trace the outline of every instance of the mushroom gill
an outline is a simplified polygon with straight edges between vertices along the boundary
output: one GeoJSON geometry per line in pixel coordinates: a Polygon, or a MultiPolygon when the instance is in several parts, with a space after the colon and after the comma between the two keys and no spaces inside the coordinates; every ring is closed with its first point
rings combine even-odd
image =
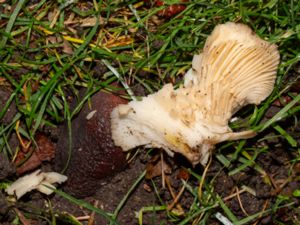
{"type": "Polygon", "coordinates": [[[175,152],[181,153],[194,165],[199,163],[205,165],[211,151],[217,143],[228,140],[234,140],[253,137],[256,133],[252,131],[232,132],[227,123],[234,113],[247,104],[258,104],[271,94],[276,78],[276,73],[279,62],[279,53],[276,46],[261,39],[246,25],[229,22],[217,26],[207,40],[202,53],[194,56],[191,69],[186,73],[183,86],[175,90],[171,84],[167,84],[159,91],[144,98],[140,101],[132,101],[125,105],[118,106],[111,112],[111,119],[112,137],[116,145],[121,147],[125,151],[141,145],[148,147],[164,148],[171,156],[175,152]]]}

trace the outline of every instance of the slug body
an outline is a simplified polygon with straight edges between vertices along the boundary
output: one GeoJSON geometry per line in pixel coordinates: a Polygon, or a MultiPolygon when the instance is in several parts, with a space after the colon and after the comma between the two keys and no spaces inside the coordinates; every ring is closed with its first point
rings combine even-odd
{"type": "Polygon", "coordinates": [[[279,62],[279,53],[276,46],[261,39],[246,25],[228,22],[217,26],[206,41],[202,54],[194,56],[191,69],[186,73],[183,86],[175,90],[172,84],[167,84],[159,91],[144,98],[140,101],[132,101],[125,105],[119,105],[111,112],[111,123],[112,137],[116,145],[126,151],[138,146],[164,148],[171,156],[175,152],[182,154],[194,165],[199,163],[205,165],[212,150],[217,143],[228,140],[234,140],[253,137],[256,133],[252,131],[232,132],[227,123],[234,113],[247,104],[258,104],[271,94],[276,78],[276,73],[279,62]]]}
{"type": "MultiPolygon", "coordinates": [[[[69,177],[64,186],[64,190],[78,198],[82,198],[93,195],[104,183],[105,179],[109,179],[118,172],[123,170],[126,166],[126,154],[118,147],[114,145],[111,134],[111,126],[110,115],[112,111],[117,105],[126,103],[125,100],[115,95],[100,91],[92,96],[90,100],[90,104],[86,103],[83,107],[80,112],[72,122],[72,151],[70,155],[69,151],[68,124],[64,124],[61,128],[55,158],[55,170],[59,172],[63,170],[67,164],[65,174],[69,177]],[[69,156],[71,156],[70,160],[68,161],[69,156]]],[[[77,105],[78,103],[74,101],[71,105],[77,105]]]]}

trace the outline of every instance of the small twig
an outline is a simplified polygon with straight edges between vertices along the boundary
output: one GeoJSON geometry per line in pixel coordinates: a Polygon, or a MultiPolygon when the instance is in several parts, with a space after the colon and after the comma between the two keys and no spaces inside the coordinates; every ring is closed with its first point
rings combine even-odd
{"type": "Polygon", "coordinates": [[[183,212],[183,210],[181,206],[179,206],[181,205],[177,203],[182,193],[180,193],[181,191],[177,194],[179,195],[175,195],[175,194],[172,187],[170,183],[170,181],[166,175],[166,183],[171,195],[173,199],[173,201],[171,205],[169,206],[168,207],[169,212],[174,206],[176,203],[176,207],[177,206],[179,210],[183,212]]]}
{"type": "Polygon", "coordinates": [[[161,160],[161,167],[162,181],[162,187],[165,188],[165,179],[164,164],[164,160],[163,153],[161,150],[160,154],[161,160]]]}
{"type": "Polygon", "coordinates": [[[175,199],[176,196],[170,183],[170,179],[169,181],[168,176],[166,176],[165,179],[167,185],[167,189],[168,188],[173,199],[175,199]]]}
{"type": "Polygon", "coordinates": [[[202,195],[202,189],[206,176],[206,175],[211,164],[212,159],[211,154],[209,160],[209,161],[204,170],[200,183],[199,182],[198,195],[199,199],[201,199],[202,195]]]}
{"type": "Polygon", "coordinates": [[[273,177],[268,175],[269,178],[273,187],[275,190],[273,191],[273,195],[277,195],[280,191],[281,190],[279,186],[278,186],[273,178],[273,177]]]}
{"type": "Polygon", "coordinates": [[[61,11],[62,10],[58,9],[55,14],[53,18],[49,27],[52,28],[53,28],[56,23],[61,12],[61,11]]]}
{"type": "Polygon", "coordinates": [[[259,219],[263,216],[263,214],[265,211],[268,205],[269,201],[267,200],[266,200],[263,207],[261,214],[259,215],[256,221],[253,225],[257,225],[259,223],[259,219]]]}
{"type": "Polygon", "coordinates": [[[126,157],[127,163],[129,166],[135,158],[136,158],[140,151],[138,150],[132,152],[134,152],[132,155],[131,152],[128,153],[126,157]]]}
{"type": "Polygon", "coordinates": [[[232,194],[224,198],[223,197],[223,201],[227,201],[237,196],[237,194],[240,194],[246,191],[245,189],[241,189],[243,190],[239,190],[239,191],[232,194]]]}
{"type": "MultiPolygon", "coordinates": [[[[169,204],[167,209],[170,210],[168,211],[172,210],[176,203],[177,204],[178,202],[178,201],[182,195],[185,189],[185,185],[183,185],[181,189],[177,195],[175,197],[173,201],[170,205],[169,204]]],[[[181,208],[179,209],[183,211],[182,207],[179,205],[178,206],[181,208]]]]}
{"type": "Polygon", "coordinates": [[[238,187],[235,188],[236,190],[237,195],[236,195],[241,209],[246,216],[249,216],[249,214],[248,214],[243,206],[240,196],[239,190],[238,187]]]}
{"type": "MultiPolygon", "coordinates": [[[[93,225],[95,216],[95,211],[92,211],[92,212],[88,220],[88,225],[93,225]]],[[[94,204],[94,208],[95,206],[97,209],[99,201],[97,199],[94,204]]]]}
{"type": "MultiPolygon", "coordinates": [[[[290,182],[291,182],[291,181],[294,177],[295,176],[290,176],[284,180],[279,186],[276,184],[276,188],[274,192],[274,195],[278,195],[286,185],[290,182]]],[[[272,179],[271,179],[273,183],[273,180],[275,184],[275,181],[272,179]]]]}

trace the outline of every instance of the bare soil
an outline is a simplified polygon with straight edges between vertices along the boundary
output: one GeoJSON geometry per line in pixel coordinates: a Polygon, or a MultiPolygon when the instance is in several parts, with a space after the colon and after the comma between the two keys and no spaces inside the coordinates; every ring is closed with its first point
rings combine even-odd
{"type": "MultiPolygon", "coordinates": [[[[206,179],[210,180],[213,179],[212,183],[215,191],[224,199],[227,197],[236,193],[238,187],[245,185],[253,189],[256,195],[244,192],[224,202],[239,219],[273,207],[276,202],[276,196],[279,194],[289,196],[295,202],[293,206],[284,208],[269,216],[260,218],[257,224],[280,224],[279,221],[283,224],[293,224],[291,217],[299,218],[300,212],[294,209],[299,205],[299,199],[293,198],[292,192],[300,187],[300,182],[290,178],[300,174],[300,165],[295,165],[293,171],[289,170],[290,166],[289,163],[293,158],[293,154],[281,147],[259,155],[256,161],[258,165],[264,169],[272,179],[272,185],[266,184],[261,174],[249,167],[243,171],[232,176],[228,176],[225,169],[214,158],[206,179]]],[[[85,201],[108,212],[113,213],[120,202],[128,192],[128,191],[145,169],[147,163],[151,158],[144,152],[137,157],[122,171],[114,176],[99,181],[101,187],[92,196],[84,198],[85,201]]],[[[24,214],[30,212],[29,216],[32,217],[31,224],[47,224],[44,219],[36,217],[38,215],[49,217],[49,203],[47,199],[51,200],[51,208],[52,212],[66,212],[76,217],[93,216],[93,224],[98,225],[108,224],[108,221],[100,215],[95,215],[90,211],[77,206],[59,195],[54,195],[47,197],[38,193],[32,193],[27,195],[18,203],[14,207],[18,208],[24,214]]],[[[162,201],[172,205],[173,199],[168,188],[162,188],[162,177],[157,177],[150,180],[142,180],[133,191],[118,215],[117,220],[120,224],[138,224],[137,213],[144,207],[161,205],[158,195],[162,201]]],[[[172,172],[170,175],[166,175],[174,191],[178,193],[182,187],[182,183],[179,176],[183,166],[187,168],[185,163],[180,164],[177,160],[183,160],[179,156],[178,159],[169,159],[172,172]]],[[[5,195],[0,194],[0,212],[2,224],[10,224],[16,212],[5,199],[5,195]]],[[[143,213],[143,224],[176,224],[176,222],[172,223],[166,217],[166,213],[154,212],[143,213]]],[[[178,202],[185,212],[189,210],[194,198],[191,193],[185,191],[178,202]]],[[[190,177],[189,183],[196,187],[199,183],[196,178],[190,177]]],[[[58,224],[72,224],[69,223],[58,220],[58,224]]],[[[203,172],[201,167],[195,169],[200,173],[203,172]]],[[[221,224],[216,221],[211,221],[211,224],[221,224]]],[[[82,224],[89,224],[86,219],[82,224]]],[[[7,163],[4,163],[8,168],[10,168],[7,163]]]]}

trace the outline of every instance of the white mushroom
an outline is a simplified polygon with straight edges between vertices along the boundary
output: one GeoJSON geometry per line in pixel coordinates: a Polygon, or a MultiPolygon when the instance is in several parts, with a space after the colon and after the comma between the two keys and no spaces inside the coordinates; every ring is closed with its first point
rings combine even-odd
{"type": "Polygon", "coordinates": [[[35,189],[45,194],[50,195],[54,191],[51,189],[55,189],[54,183],[62,183],[66,181],[67,177],[58,173],[54,172],[41,172],[40,170],[36,170],[36,171],[32,173],[19,178],[19,179],[12,183],[6,190],[7,194],[10,195],[15,195],[17,199],[21,198],[23,195],[35,189]]]}
{"type": "Polygon", "coordinates": [[[167,84],[159,91],[144,98],[140,101],[132,101],[127,104],[116,107],[111,114],[112,124],[112,136],[115,143],[125,151],[141,145],[148,147],[164,148],[171,156],[174,152],[182,153],[194,165],[198,163],[205,165],[211,151],[217,143],[228,140],[234,140],[253,137],[256,133],[252,131],[232,132],[227,123],[234,113],[247,104],[258,104],[266,98],[272,91],[274,86],[279,59],[279,53],[276,46],[261,39],[246,25],[229,22],[217,26],[206,41],[202,54],[194,56],[192,67],[185,76],[184,85],[174,91],[172,84],[167,84]]]}

